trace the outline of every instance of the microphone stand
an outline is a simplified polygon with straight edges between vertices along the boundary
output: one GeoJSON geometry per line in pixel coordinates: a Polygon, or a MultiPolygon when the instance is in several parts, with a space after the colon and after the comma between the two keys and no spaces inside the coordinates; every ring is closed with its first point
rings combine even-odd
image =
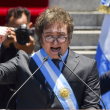
{"type": "Polygon", "coordinates": [[[81,78],[76,74],[66,65],[62,59],[62,53],[60,52],[59,51],[58,55],[61,59],[63,63],[75,76],[80,80],[93,92],[101,101],[105,109],[106,110],[105,104],[104,103],[98,94],[93,91],[81,78]]]}
{"type": "Polygon", "coordinates": [[[9,103],[15,94],[23,87],[34,74],[40,69],[45,62],[45,61],[49,60],[48,59],[47,55],[43,60],[44,60],[42,64],[41,64],[39,68],[37,68],[31,76],[19,87],[16,91],[10,98],[8,101],[6,108],[6,110],[7,110],[9,103]]]}

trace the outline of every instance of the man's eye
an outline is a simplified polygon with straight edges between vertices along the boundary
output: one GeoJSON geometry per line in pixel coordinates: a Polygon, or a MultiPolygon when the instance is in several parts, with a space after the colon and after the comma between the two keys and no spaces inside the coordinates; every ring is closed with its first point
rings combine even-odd
{"type": "Polygon", "coordinates": [[[54,37],[51,35],[46,35],[46,37],[54,37]]]}

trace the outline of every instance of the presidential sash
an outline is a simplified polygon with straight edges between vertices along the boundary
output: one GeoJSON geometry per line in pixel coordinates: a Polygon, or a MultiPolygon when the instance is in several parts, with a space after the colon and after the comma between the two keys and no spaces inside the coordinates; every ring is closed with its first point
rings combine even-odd
{"type": "MultiPolygon", "coordinates": [[[[50,58],[49,58],[40,69],[47,81],[57,97],[64,109],[68,109],[72,110],[75,109],[79,109],[76,99],[72,90],[70,86],[67,81],[63,75],[56,66],[51,60],[50,58]]],[[[41,49],[37,52],[33,54],[32,53],[32,57],[38,66],[38,67],[42,64],[43,60],[43,58],[47,56],[49,57],[43,48],[41,49]]]]}

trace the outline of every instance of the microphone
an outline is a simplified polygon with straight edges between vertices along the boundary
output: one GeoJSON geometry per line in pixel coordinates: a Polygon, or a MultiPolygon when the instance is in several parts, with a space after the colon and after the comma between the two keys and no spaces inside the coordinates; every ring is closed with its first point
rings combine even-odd
{"type": "Polygon", "coordinates": [[[44,56],[43,63],[38,67],[40,68],[37,68],[31,76],[19,87],[16,91],[10,98],[7,104],[6,109],[7,110],[9,103],[13,97],[13,95],[14,97],[16,93],[26,84],[33,75],[37,72],[48,59],[47,55],[45,58],[44,56]]]}
{"type": "Polygon", "coordinates": [[[66,65],[62,59],[62,53],[60,52],[58,52],[58,55],[61,59],[63,63],[75,76],[84,84],[97,96],[101,101],[105,109],[106,110],[105,104],[104,103],[100,97],[97,93],[93,91],[93,89],[88,86],[90,85],[88,85],[76,74],[66,65]]]}

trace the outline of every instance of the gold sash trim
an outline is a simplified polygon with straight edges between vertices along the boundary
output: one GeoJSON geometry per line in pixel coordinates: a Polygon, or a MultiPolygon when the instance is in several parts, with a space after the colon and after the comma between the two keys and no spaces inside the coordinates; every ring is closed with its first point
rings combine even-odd
{"type": "Polygon", "coordinates": [[[64,97],[68,97],[69,96],[69,92],[68,89],[64,88],[65,89],[61,89],[60,92],[61,96],[64,97]]]}
{"type": "Polygon", "coordinates": [[[99,11],[106,14],[110,14],[110,7],[109,6],[101,5],[100,5],[98,9],[98,11],[99,11]]]}

